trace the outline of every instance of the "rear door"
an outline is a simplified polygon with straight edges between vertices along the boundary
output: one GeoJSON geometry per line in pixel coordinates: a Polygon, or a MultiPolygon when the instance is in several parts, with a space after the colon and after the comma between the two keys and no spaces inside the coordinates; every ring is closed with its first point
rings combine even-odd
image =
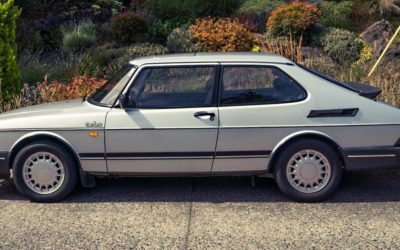
{"type": "Polygon", "coordinates": [[[151,65],[143,67],[136,74],[132,86],[126,91],[136,103],[125,109],[114,108],[108,113],[106,125],[106,147],[108,172],[113,173],[178,173],[211,172],[218,131],[219,119],[216,104],[216,84],[218,77],[218,64],[207,64],[195,65],[151,65]]]}

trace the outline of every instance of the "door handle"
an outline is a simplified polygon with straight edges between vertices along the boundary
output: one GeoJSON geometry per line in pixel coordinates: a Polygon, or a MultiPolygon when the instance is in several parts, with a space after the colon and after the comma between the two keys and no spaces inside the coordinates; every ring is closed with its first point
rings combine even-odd
{"type": "Polygon", "coordinates": [[[200,118],[205,116],[209,116],[211,121],[213,121],[214,120],[216,115],[215,114],[215,113],[206,112],[204,111],[199,111],[201,112],[197,112],[193,115],[197,118],[200,118]]]}

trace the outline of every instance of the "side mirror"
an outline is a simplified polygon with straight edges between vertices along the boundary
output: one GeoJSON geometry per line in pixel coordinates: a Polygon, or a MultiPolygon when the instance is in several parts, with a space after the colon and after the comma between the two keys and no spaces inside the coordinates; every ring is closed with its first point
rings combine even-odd
{"type": "Polygon", "coordinates": [[[127,96],[123,94],[121,94],[118,99],[119,101],[120,107],[123,109],[127,108],[129,103],[129,100],[127,96]]]}

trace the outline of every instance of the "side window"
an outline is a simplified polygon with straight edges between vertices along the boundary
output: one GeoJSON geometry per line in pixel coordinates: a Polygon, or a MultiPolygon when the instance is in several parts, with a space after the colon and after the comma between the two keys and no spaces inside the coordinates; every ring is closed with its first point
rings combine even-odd
{"type": "Polygon", "coordinates": [[[272,104],[299,101],[306,97],[305,91],[291,78],[276,67],[260,66],[224,66],[223,73],[223,81],[221,89],[221,95],[220,102],[222,106],[237,105],[245,105],[272,104]]]}
{"type": "Polygon", "coordinates": [[[141,108],[173,108],[196,107],[202,107],[212,105],[216,71],[216,67],[212,66],[200,66],[198,67],[160,67],[146,68],[140,72],[129,92],[130,99],[135,101],[136,107],[141,108]]]}

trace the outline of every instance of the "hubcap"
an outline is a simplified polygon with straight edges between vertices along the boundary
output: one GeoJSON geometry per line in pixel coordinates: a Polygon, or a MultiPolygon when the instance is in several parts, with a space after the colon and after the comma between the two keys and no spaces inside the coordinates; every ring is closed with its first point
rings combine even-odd
{"type": "Polygon", "coordinates": [[[331,167],[329,162],[327,158],[321,153],[315,150],[302,150],[293,155],[290,159],[287,165],[286,172],[287,178],[291,186],[298,191],[305,193],[314,193],[319,191],[323,189],[328,183],[330,179],[331,175],[331,167]]]}
{"type": "Polygon", "coordinates": [[[23,178],[26,185],[34,192],[40,194],[50,194],[56,192],[60,188],[64,181],[65,174],[63,165],[60,159],[56,156],[48,152],[38,152],[28,157],[24,164],[23,169],[23,178]]]}

